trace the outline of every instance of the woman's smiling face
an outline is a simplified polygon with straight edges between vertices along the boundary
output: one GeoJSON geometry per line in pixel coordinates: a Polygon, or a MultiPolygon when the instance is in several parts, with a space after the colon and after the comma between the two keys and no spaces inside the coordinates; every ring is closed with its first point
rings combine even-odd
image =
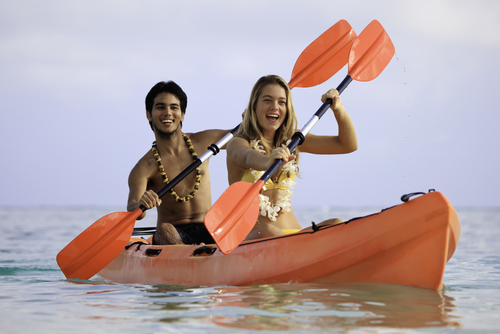
{"type": "Polygon", "coordinates": [[[268,84],[263,88],[261,93],[257,100],[255,109],[258,122],[264,136],[269,141],[273,141],[275,132],[283,123],[287,114],[287,102],[285,89],[277,84],[268,84]]]}

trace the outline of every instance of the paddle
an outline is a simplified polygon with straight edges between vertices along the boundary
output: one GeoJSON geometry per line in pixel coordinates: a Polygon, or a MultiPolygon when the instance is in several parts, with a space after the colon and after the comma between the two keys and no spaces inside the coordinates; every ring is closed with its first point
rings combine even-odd
{"type": "MultiPolygon", "coordinates": [[[[125,247],[133,232],[133,227],[137,218],[145,211],[145,207],[141,206],[133,212],[119,212],[110,214],[101,218],[85,230],[57,254],[57,263],[67,278],[73,278],[88,279],[97,273],[116,257],[125,247]]],[[[307,80],[307,85],[318,85],[340,70],[347,62],[348,52],[356,35],[347,21],[341,20],[329,29],[308,46],[299,57],[293,71],[299,78],[295,80],[294,84],[306,87],[302,82],[307,80]],[[323,71],[329,74],[316,75],[316,71],[323,71]],[[332,57],[336,61],[331,61],[332,57]]],[[[221,148],[231,140],[238,129],[239,125],[216,144],[212,144],[206,152],[160,190],[157,194],[160,198],[169,191],[212,155],[216,155],[221,148]]]]}
{"type": "MultiPolygon", "coordinates": [[[[205,216],[204,221],[206,227],[216,242],[220,250],[225,254],[232,252],[246,237],[256,223],[259,213],[259,194],[267,180],[274,174],[282,163],[282,159],[277,159],[254,184],[240,181],[232,184],[220,197],[205,216]]],[[[373,20],[355,40],[349,53],[349,69],[346,77],[337,88],[340,95],[352,80],[365,81],[373,80],[380,74],[390,61],[395,52],[394,46],[387,33],[377,20],[373,20]]],[[[327,99],[300,132],[296,132],[288,146],[290,153],[305,140],[305,136],[332,104],[332,99],[327,99]]]]}
{"type": "MultiPolygon", "coordinates": [[[[56,258],[59,266],[67,278],[74,278],[87,279],[93,276],[115,258],[127,244],[133,232],[133,228],[136,220],[146,209],[142,204],[139,208],[132,212],[118,212],[109,214],[103,217],[98,220],[84,231],[59,252],[56,258]]],[[[169,191],[205,161],[220,151],[220,148],[227,144],[233,137],[240,125],[238,125],[218,142],[210,146],[207,151],[185,169],[157,192],[160,198],[169,191]]]]}
{"type": "Polygon", "coordinates": [[[292,71],[291,79],[289,83],[290,89],[297,87],[312,87],[323,83],[345,66],[348,62],[349,52],[352,44],[356,37],[356,34],[348,22],[344,20],[340,20],[321,35],[315,40],[300,54],[292,71]]]}

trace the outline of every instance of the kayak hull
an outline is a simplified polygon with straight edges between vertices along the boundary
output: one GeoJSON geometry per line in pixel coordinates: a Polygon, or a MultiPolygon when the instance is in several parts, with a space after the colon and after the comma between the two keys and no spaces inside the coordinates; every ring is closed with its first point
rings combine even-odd
{"type": "MultiPolygon", "coordinates": [[[[432,192],[372,215],[353,219],[343,224],[322,227],[317,231],[304,231],[283,236],[244,242],[228,255],[224,255],[217,249],[211,254],[204,253],[197,255],[192,254],[201,246],[189,245],[161,246],[157,245],[135,244],[124,250],[110,263],[97,274],[103,278],[118,283],[138,283],[195,286],[211,286],[222,285],[243,286],[284,283],[321,283],[366,282],[405,285],[437,290],[442,288],[442,280],[446,263],[454,253],[460,236],[460,224],[456,212],[444,195],[438,192],[432,192]]],[[[216,244],[209,247],[217,248],[216,244]]]]}

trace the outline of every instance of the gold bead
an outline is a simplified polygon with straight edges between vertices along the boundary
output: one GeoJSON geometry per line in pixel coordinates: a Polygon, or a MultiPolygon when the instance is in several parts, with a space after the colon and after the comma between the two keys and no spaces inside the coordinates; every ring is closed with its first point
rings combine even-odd
{"type": "MultiPolygon", "coordinates": [[[[181,202],[185,202],[194,197],[199,188],[200,183],[201,179],[201,167],[196,167],[197,172],[196,181],[193,191],[188,195],[184,197],[179,197],[176,192],[172,189],[169,190],[170,193],[176,201],[181,202]]],[[[161,157],[157,149],[155,140],[152,145],[152,151],[155,158],[164,183],[168,183],[168,178],[165,172],[162,164],[161,157]]],[[[182,135],[191,154],[194,160],[197,160],[197,155],[195,151],[191,141],[184,132],[182,135]]]]}

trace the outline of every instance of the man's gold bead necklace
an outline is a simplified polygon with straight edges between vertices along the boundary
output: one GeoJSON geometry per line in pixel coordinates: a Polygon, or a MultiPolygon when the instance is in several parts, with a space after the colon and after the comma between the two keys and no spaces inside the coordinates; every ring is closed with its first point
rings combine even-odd
{"type": "MultiPolygon", "coordinates": [[[[193,198],[197,192],[198,192],[201,180],[201,168],[197,166],[196,171],[196,179],[194,189],[187,196],[183,197],[178,196],[178,194],[172,189],[169,191],[176,201],[181,202],[186,202],[193,198]]],[[[159,152],[157,151],[156,140],[152,145],[152,151],[158,165],[164,183],[168,183],[168,178],[164,170],[159,152]]],[[[195,162],[198,158],[191,141],[183,132],[182,136],[195,162]]]]}

